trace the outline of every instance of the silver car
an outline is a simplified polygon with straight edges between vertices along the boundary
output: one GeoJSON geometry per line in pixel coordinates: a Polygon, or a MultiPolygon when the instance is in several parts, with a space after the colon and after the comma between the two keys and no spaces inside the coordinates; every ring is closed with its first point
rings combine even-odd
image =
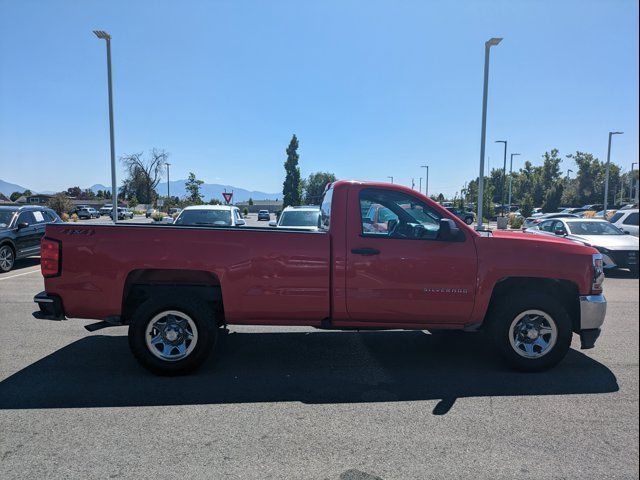
{"type": "Polygon", "coordinates": [[[527,232],[535,234],[559,236],[594,247],[603,255],[604,269],[627,268],[636,275],[638,274],[638,261],[639,239],[624,232],[606,220],[575,218],[558,218],[546,220],[534,227],[524,230],[527,232]]]}
{"type": "Polygon", "coordinates": [[[531,228],[537,226],[542,222],[546,220],[558,218],[579,218],[578,215],[567,213],[557,212],[559,213],[552,213],[546,214],[536,215],[526,218],[523,225],[523,229],[531,228]]]}

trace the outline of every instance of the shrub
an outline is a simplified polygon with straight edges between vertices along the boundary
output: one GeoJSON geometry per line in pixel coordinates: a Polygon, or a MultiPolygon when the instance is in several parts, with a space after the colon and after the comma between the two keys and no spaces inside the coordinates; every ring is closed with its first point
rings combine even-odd
{"type": "Polygon", "coordinates": [[[595,211],[586,211],[582,213],[582,217],[585,218],[594,218],[597,212],[595,211]]]}
{"type": "Polygon", "coordinates": [[[248,216],[249,212],[248,208],[246,206],[243,210],[243,216],[246,218],[248,216]]]}
{"type": "Polygon", "coordinates": [[[515,229],[521,229],[523,225],[524,221],[523,217],[512,214],[510,214],[509,217],[509,224],[510,228],[515,229]]]}
{"type": "Polygon", "coordinates": [[[72,222],[77,222],[78,220],[78,215],[75,213],[73,213],[70,218],[72,222]]]}
{"type": "Polygon", "coordinates": [[[69,214],[65,212],[66,213],[62,213],[60,216],[63,222],[69,222],[70,216],[69,218],[69,214]]]}
{"type": "Polygon", "coordinates": [[[151,217],[155,221],[162,221],[162,220],[164,217],[164,213],[160,212],[154,212],[151,217]]]}

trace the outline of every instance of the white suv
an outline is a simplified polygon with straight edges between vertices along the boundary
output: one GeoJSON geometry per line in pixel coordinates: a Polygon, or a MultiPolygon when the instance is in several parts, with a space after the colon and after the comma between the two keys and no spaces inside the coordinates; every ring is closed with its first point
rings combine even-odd
{"type": "Polygon", "coordinates": [[[626,209],[617,211],[610,219],[611,223],[625,232],[637,237],[639,236],[639,209],[626,209]]]}
{"type": "Polygon", "coordinates": [[[273,227],[293,229],[313,230],[318,228],[320,213],[320,208],[317,206],[287,206],[282,212],[278,220],[269,222],[269,225],[273,227]]]}
{"type": "Polygon", "coordinates": [[[179,225],[233,227],[245,225],[245,221],[242,216],[238,207],[225,205],[200,205],[196,206],[189,206],[182,210],[172,224],[179,225]]]}

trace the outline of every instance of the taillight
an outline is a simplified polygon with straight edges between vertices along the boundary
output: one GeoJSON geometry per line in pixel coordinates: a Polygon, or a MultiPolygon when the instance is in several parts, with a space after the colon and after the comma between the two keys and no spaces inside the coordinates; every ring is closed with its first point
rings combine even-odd
{"type": "Polygon", "coordinates": [[[603,283],[605,279],[604,268],[603,255],[599,253],[592,255],[592,267],[593,271],[592,286],[592,293],[601,293],[603,289],[603,283]]]}
{"type": "Polygon", "coordinates": [[[41,242],[41,272],[44,277],[51,277],[58,276],[61,272],[61,242],[56,240],[51,239],[44,237],[41,242]]]}

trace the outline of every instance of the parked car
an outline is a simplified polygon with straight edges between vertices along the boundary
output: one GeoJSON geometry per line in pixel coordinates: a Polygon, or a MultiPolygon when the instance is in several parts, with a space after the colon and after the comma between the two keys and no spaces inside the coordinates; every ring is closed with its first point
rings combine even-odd
{"type": "Polygon", "coordinates": [[[578,215],[566,213],[548,213],[550,214],[545,214],[535,217],[533,216],[526,218],[523,224],[523,229],[534,227],[539,224],[543,221],[551,219],[560,218],[579,218],[578,215]]]}
{"type": "Polygon", "coordinates": [[[39,309],[34,316],[47,319],[86,318],[102,320],[87,327],[90,331],[116,325],[128,325],[131,352],[145,368],[162,375],[184,374],[201,366],[214,347],[220,326],[237,324],[310,326],[327,329],[454,329],[472,331],[483,330],[497,349],[510,365],[520,370],[537,371],[556,365],[569,351],[573,332],[580,334],[582,348],[593,348],[607,312],[603,288],[602,255],[595,249],[563,238],[508,231],[478,232],[427,197],[407,187],[385,183],[340,181],[327,186],[320,210],[320,227],[314,231],[280,229],[222,228],[154,228],[135,225],[76,225],[71,236],[66,226],[49,225],[43,243],[42,270],[45,290],[34,297],[39,309]],[[385,231],[369,232],[364,228],[368,219],[361,214],[377,204],[394,213],[385,231]]]}
{"type": "Polygon", "coordinates": [[[638,260],[639,242],[638,238],[627,234],[606,220],[596,219],[570,218],[558,218],[542,222],[535,227],[526,230],[527,232],[539,234],[563,237],[595,248],[603,255],[604,269],[626,268],[636,275],[638,274],[638,260]]]}
{"type": "Polygon", "coordinates": [[[82,204],[80,205],[76,205],[68,212],[71,214],[77,214],[80,218],[79,211],[82,210],[90,208],[91,208],[90,205],[86,204],[82,204]]]}
{"type": "Polygon", "coordinates": [[[100,217],[100,213],[98,211],[91,207],[85,207],[77,209],[76,213],[80,219],[89,219],[98,218],[100,217]]]}
{"type": "Polygon", "coordinates": [[[455,207],[446,207],[448,211],[449,211],[465,222],[468,225],[472,225],[475,221],[475,215],[473,212],[465,211],[455,207]]]}
{"type": "Polygon", "coordinates": [[[170,215],[179,214],[184,210],[182,208],[174,207],[172,208],[170,208],[168,212],[170,215]]]}
{"type": "Polygon", "coordinates": [[[127,208],[122,207],[118,207],[118,219],[121,220],[129,219],[133,219],[134,215],[133,211],[127,208]]]}
{"type": "Polygon", "coordinates": [[[206,226],[229,227],[244,226],[246,223],[242,216],[238,207],[225,205],[200,205],[196,206],[191,206],[184,208],[173,222],[174,225],[206,226]]]}
{"type": "Polygon", "coordinates": [[[618,211],[608,220],[614,225],[625,232],[637,237],[639,236],[639,209],[626,209],[618,211]]]}
{"type": "Polygon", "coordinates": [[[320,211],[319,206],[287,206],[282,212],[278,220],[276,221],[270,221],[269,225],[273,227],[296,229],[302,229],[306,230],[313,229],[317,229],[319,225],[320,211]]]}
{"type": "Polygon", "coordinates": [[[45,233],[46,224],[63,223],[56,212],[46,207],[34,206],[0,206],[0,272],[7,272],[12,269],[16,260],[40,254],[40,242],[45,233]]]}
{"type": "Polygon", "coordinates": [[[99,209],[99,212],[101,216],[107,216],[111,217],[112,215],[113,206],[111,205],[105,205],[99,209]]]}
{"type": "Polygon", "coordinates": [[[259,220],[257,221],[269,221],[271,217],[270,216],[270,212],[267,210],[259,210],[257,219],[259,220]]]}
{"type": "Polygon", "coordinates": [[[149,218],[157,212],[158,211],[154,208],[148,208],[145,213],[145,217],[148,218],[149,218]]]}

